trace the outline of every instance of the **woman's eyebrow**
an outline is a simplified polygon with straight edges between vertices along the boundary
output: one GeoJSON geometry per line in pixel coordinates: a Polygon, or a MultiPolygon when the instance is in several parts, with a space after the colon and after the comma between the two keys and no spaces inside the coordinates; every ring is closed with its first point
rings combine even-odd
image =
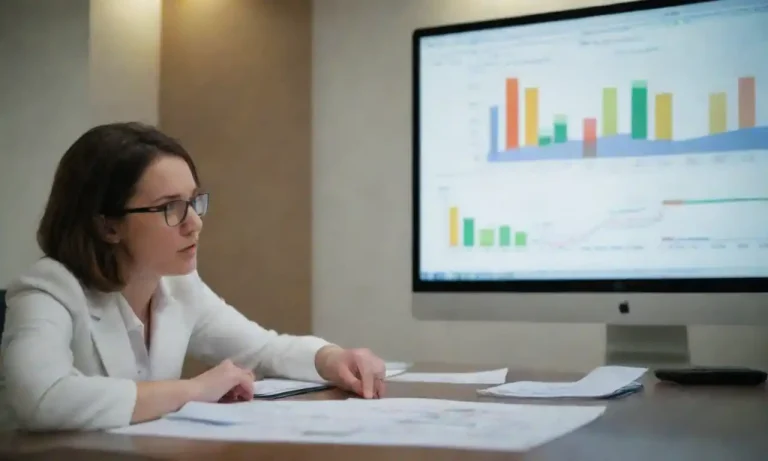
{"type": "MultiPolygon", "coordinates": [[[[150,203],[156,203],[165,201],[178,200],[183,198],[182,194],[170,194],[159,197],[150,203]]],[[[196,195],[200,192],[201,188],[197,187],[191,191],[190,197],[194,197],[196,195]]]]}
{"type": "Polygon", "coordinates": [[[151,203],[155,203],[167,201],[182,199],[180,194],[172,194],[170,195],[166,195],[159,197],[151,202],[151,203]]]}

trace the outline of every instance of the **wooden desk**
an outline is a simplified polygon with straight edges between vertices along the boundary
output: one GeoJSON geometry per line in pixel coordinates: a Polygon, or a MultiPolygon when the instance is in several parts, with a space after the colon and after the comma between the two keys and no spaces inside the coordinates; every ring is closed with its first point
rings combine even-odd
{"type": "MultiPolygon", "coordinates": [[[[548,461],[611,460],[620,461],[646,460],[680,461],[725,460],[729,461],[768,460],[768,392],[767,388],[681,388],[660,383],[648,376],[645,391],[618,400],[595,402],[609,405],[606,413],[590,425],[527,453],[499,453],[436,449],[285,444],[252,444],[122,436],[100,433],[42,435],[0,434],[0,459],[29,460],[97,460],[101,461],[164,460],[300,460],[396,460],[400,461],[423,460],[524,460],[548,461]]],[[[474,386],[409,383],[388,383],[387,397],[417,397],[491,401],[476,395],[474,386]]],[[[537,372],[510,372],[507,381],[528,379],[557,381],[578,379],[581,375],[537,372]]],[[[299,397],[305,399],[342,399],[348,397],[337,391],[326,391],[299,397]]],[[[419,366],[420,370],[447,369],[439,366],[419,366]]],[[[520,402],[513,398],[503,402],[520,402]]]]}

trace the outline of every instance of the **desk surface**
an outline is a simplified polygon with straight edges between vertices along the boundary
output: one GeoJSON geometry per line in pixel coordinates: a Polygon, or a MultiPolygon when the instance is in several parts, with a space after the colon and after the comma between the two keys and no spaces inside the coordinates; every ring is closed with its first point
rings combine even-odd
{"type": "MultiPolygon", "coordinates": [[[[37,460],[150,460],[240,460],[269,459],[292,460],[430,460],[524,460],[528,461],[579,460],[676,460],[725,460],[732,461],[768,459],[768,389],[764,386],[753,388],[682,388],[658,382],[649,373],[644,391],[618,400],[597,402],[608,406],[606,413],[596,421],[570,434],[526,453],[500,453],[442,449],[286,444],[253,444],[126,436],[98,433],[27,435],[8,433],[0,435],[0,459],[37,460]]],[[[477,396],[475,390],[479,386],[388,382],[387,397],[413,397],[492,401],[493,399],[477,396]]],[[[579,374],[510,371],[507,380],[545,380],[560,381],[578,379],[579,374]]],[[[346,394],[333,390],[298,397],[305,399],[344,399],[346,394]]],[[[421,365],[413,369],[423,371],[465,370],[469,368],[421,365]]],[[[516,399],[503,399],[508,403],[522,402],[516,399]]],[[[541,403],[553,404],[550,399],[541,403]]]]}

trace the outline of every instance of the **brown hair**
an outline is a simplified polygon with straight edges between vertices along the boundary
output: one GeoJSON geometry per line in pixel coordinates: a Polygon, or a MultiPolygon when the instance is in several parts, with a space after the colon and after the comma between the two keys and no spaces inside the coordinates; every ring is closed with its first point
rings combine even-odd
{"type": "Polygon", "coordinates": [[[108,124],[94,127],[78,138],[62,157],[56,171],[47,204],[37,232],[37,240],[44,254],[66,266],[86,288],[104,291],[120,290],[124,283],[119,270],[115,246],[105,241],[97,222],[100,216],[119,216],[135,192],[135,187],[145,170],[161,155],[180,157],[188,164],[194,178],[199,185],[197,170],[190,155],[177,141],[151,126],[133,122],[108,124]]]}

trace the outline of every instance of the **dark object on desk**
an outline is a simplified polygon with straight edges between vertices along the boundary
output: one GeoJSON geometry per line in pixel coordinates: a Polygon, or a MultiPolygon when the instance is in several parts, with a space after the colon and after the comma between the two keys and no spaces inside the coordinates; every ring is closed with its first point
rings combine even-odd
{"type": "Polygon", "coordinates": [[[0,334],[1,336],[4,329],[6,306],[6,302],[5,298],[6,294],[6,289],[0,289],[0,334]]]}
{"type": "Polygon", "coordinates": [[[658,379],[682,385],[737,386],[756,386],[764,383],[768,377],[768,373],[759,370],[741,367],[690,367],[688,368],[665,368],[657,369],[653,372],[658,379]]]}

